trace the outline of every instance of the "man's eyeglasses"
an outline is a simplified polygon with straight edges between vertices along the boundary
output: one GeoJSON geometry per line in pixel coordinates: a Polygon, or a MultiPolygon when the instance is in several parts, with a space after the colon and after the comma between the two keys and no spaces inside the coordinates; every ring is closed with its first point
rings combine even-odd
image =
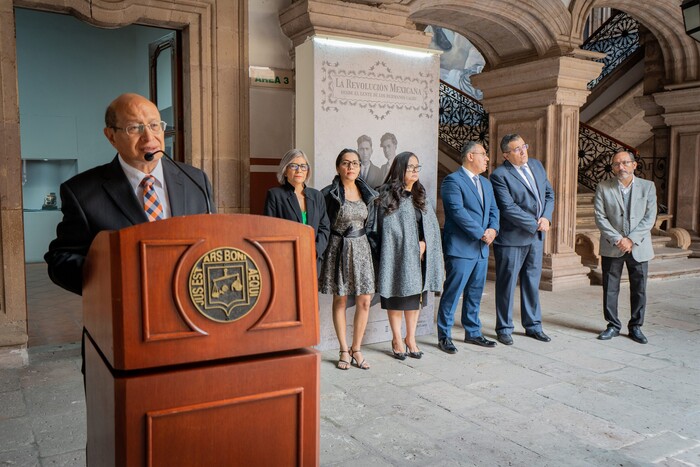
{"type": "Polygon", "coordinates": [[[629,161],[624,161],[616,162],[611,164],[613,168],[618,168],[624,165],[624,166],[628,166],[634,163],[634,161],[631,161],[627,160],[629,161]]]}
{"type": "Polygon", "coordinates": [[[299,170],[303,172],[305,172],[309,170],[309,165],[304,163],[305,164],[299,164],[291,163],[287,165],[287,168],[293,170],[291,171],[295,171],[299,170]]]}
{"type": "Polygon", "coordinates": [[[137,124],[129,125],[125,127],[115,127],[117,126],[110,127],[116,130],[121,130],[125,132],[128,136],[142,135],[147,127],[153,134],[159,134],[165,131],[167,124],[164,120],[159,122],[152,122],[148,124],[137,124]]]}
{"type": "Polygon", "coordinates": [[[507,153],[516,153],[521,154],[525,152],[529,147],[528,143],[523,145],[512,149],[507,153]]]}
{"type": "Polygon", "coordinates": [[[361,166],[361,162],[359,161],[351,161],[345,160],[340,163],[340,165],[346,168],[352,167],[353,168],[357,168],[361,166]]]}
{"type": "Polygon", "coordinates": [[[407,172],[420,172],[422,167],[421,165],[416,165],[410,164],[408,165],[407,166],[407,172]]]}

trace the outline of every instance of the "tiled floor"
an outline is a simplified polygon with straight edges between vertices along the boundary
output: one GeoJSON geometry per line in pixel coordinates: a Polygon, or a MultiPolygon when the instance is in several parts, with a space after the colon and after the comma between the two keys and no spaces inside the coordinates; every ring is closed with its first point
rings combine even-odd
{"type": "MultiPolygon", "coordinates": [[[[371,371],[336,370],[337,350],[323,351],[320,372],[320,466],[471,466],[492,465],[515,466],[700,466],[700,282],[697,278],[651,281],[648,290],[648,308],[644,329],[650,344],[641,346],[624,335],[605,342],[595,338],[605,325],[601,311],[601,287],[587,287],[561,292],[541,292],[544,328],[553,341],[545,344],[525,337],[516,314],[515,344],[487,349],[462,343],[463,332],[458,326],[452,331],[459,353],[450,356],[437,349],[435,335],[419,337],[418,343],[425,354],[421,360],[408,359],[402,363],[390,357],[390,342],[363,346],[371,371]]],[[[45,466],[85,466],[86,410],[80,366],[80,298],[54,289],[45,276],[45,265],[29,265],[30,344],[25,361],[10,367],[0,362],[0,465],[45,466]]],[[[487,283],[481,313],[484,334],[492,339],[495,319],[493,282],[487,283]]],[[[620,303],[623,320],[629,316],[628,286],[623,284],[620,303]]]]}
{"type": "Polygon", "coordinates": [[[52,283],[47,274],[47,267],[45,263],[31,263],[26,265],[28,320],[29,347],[51,344],[62,344],[80,341],[82,327],[82,315],[81,296],[68,292],[52,283]]]}

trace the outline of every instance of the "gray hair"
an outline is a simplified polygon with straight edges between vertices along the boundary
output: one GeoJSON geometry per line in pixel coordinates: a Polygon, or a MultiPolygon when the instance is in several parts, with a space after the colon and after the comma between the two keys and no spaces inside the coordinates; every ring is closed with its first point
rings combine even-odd
{"type": "Polygon", "coordinates": [[[630,156],[629,157],[632,162],[635,162],[636,160],[635,154],[631,151],[627,149],[623,148],[617,148],[611,157],[611,161],[618,153],[626,153],[630,156]]]}
{"type": "Polygon", "coordinates": [[[509,149],[508,145],[513,141],[518,139],[522,139],[522,137],[518,134],[506,134],[502,139],[500,143],[500,148],[502,152],[503,153],[507,153],[509,149]]]}
{"type": "Polygon", "coordinates": [[[468,153],[473,152],[473,151],[480,143],[476,141],[467,141],[463,146],[460,153],[461,161],[463,164],[465,160],[468,153]]]}
{"type": "Polygon", "coordinates": [[[280,162],[277,173],[277,179],[280,184],[284,186],[286,179],[285,173],[287,168],[291,161],[298,157],[302,157],[307,165],[309,165],[309,169],[306,173],[306,180],[308,179],[311,170],[309,162],[307,157],[303,151],[299,149],[291,149],[283,156],[280,162]]]}

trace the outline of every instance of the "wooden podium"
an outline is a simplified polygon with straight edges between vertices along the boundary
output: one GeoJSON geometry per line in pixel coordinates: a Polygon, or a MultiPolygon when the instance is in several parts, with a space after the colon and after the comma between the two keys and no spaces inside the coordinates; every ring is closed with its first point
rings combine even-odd
{"type": "Polygon", "coordinates": [[[87,424],[87,463],[91,466],[319,465],[319,353],[309,348],[319,342],[317,282],[313,228],[296,223],[262,216],[220,214],[179,217],[98,234],[92,245],[85,267],[83,293],[85,344],[87,424]]]}

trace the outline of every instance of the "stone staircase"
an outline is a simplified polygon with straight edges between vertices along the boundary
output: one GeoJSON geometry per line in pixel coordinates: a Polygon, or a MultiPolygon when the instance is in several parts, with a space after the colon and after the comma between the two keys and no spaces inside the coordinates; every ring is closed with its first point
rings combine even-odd
{"type": "MultiPolygon", "coordinates": [[[[700,276],[700,258],[690,258],[692,250],[688,249],[691,241],[690,235],[684,229],[670,228],[663,230],[662,226],[668,223],[671,216],[660,214],[652,233],[652,240],[656,257],[649,263],[649,273],[648,278],[651,280],[682,277],[700,276]]],[[[582,264],[592,270],[589,276],[592,284],[601,285],[602,271],[600,266],[599,243],[600,234],[595,222],[593,201],[594,193],[578,193],[577,198],[576,251],[581,257],[582,264]]],[[[628,280],[626,273],[623,273],[623,282],[628,280]]]]}

